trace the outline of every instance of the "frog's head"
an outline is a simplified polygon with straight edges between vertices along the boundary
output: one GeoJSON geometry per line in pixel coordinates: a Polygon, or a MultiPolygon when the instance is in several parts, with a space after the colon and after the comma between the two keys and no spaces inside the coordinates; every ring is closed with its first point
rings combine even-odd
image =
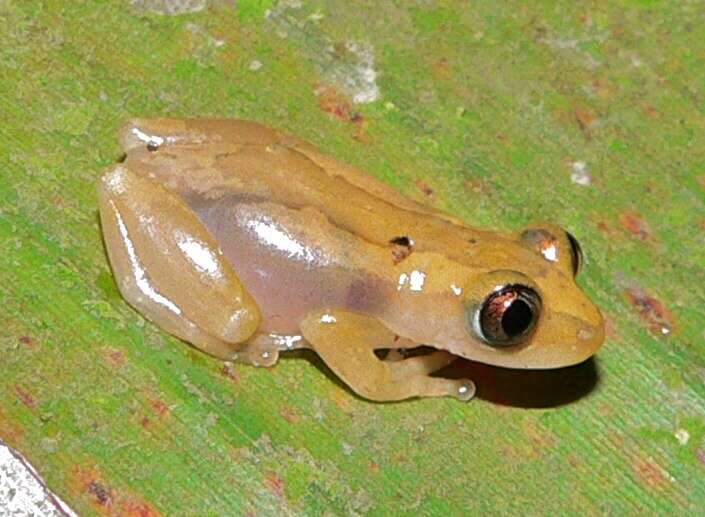
{"type": "Polygon", "coordinates": [[[599,349],[604,339],[604,323],[599,310],[576,284],[575,279],[581,268],[582,252],[576,239],[557,226],[548,224],[528,229],[511,236],[488,238],[466,264],[455,263],[444,268],[446,272],[426,275],[434,296],[428,296],[420,308],[406,303],[408,337],[472,360],[510,368],[557,368],[579,363],[591,356],[599,349]],[[443,292],[443,286],[451,284],[451,292],[443,292]],[[433,316],[425,319],[422,311],[433,316]]]}
{"type": "MultiPolygon", "coordinates": [[[[554,225],[546,224],[541,226],[527,229],[514,236],[515,257],[511,262],[478,275],[466,291],[463,302],[465,313],[466,330],[473,339],[473,350],[480,341],[482,361],[501,366],[533,368],[554,368],[579,363],[591,356],[600,348],[604,339],[604,323],[600,312],[574,281],[581,269],[583,257],[579,243],[571,234],[554,225]]],[[[496,266],[505,261],[497,257],[496,266]]]]}

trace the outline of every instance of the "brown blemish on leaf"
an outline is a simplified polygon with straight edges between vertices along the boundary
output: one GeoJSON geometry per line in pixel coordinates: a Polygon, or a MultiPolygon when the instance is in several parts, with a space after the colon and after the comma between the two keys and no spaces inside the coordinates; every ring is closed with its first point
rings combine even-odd
{"type": "Polygon", "coordinates": [[[655,488],[662,487],[668,478],[667,474],[662,467],[655,462],[652,458],[637,458],[631,463],[635,473],[640,481],[649,486],[655,488]]]}
{"type": "Polygon", "coordinates": [[[465,189],[469,190],[475,194],[481,195],[485,195],[490,193],[492,189],[485,181],[477,177],[472,177],[465,180],[464,185],[465,189]]]}
{"type": "Polygon", "coordinates": [[[356,129],[352,136],[356,140],[365,143],[369,140],[366,131],[367,121],[363,115],[354,109],[352,101],[343,93],[333,86],[323,84],[319,84],[314,91],[317,96],[320,109],[330,114],[341,121],[355,124],[356,129]]]}
{"type": "Polygon", "coordinates": [[[701,464],[705,466],[705,450],[701,449],[697,449],[696,454],[697,457],[701,464]]]}
{"type": "Polygon", "coordinates": [[[318,85],[314,91],[318,98],[319,107],[324,111],[332,115],[342,121],[358,124],[362,124],[365,119],[359,112],[355,111],[351,100],[343,93],[334,87],[327,85],[318,85]]]}
{"type": "Polygon", "coordinates": [[[650,238],[651,234],[651,230],[646,222],[640,214],[634,211],[628,211],[623,213],[619,216],[619,220],[622,226],[633,235],[642,240],[646,240],[650,238]]]}
{"type": "Polygon", "coordinates": [[[353,410],[352,407],[352,398],[347,391],[336,386],[332,386],[329,392],[329,396],[331,401],[342,411],[347,414],[351,414],[353,410]]]}
{"type": "Polygon", "coordinates": [[[593,82],[593,88],[596,95],[601,98],[605,99],[610,98],[613,94],[615,89],[607,80],[603,79],[595,79],[593,82]]]}
{"type": "Polygon", "coordinates": [[[615,322],[614,318],[610,315],[603,312],[603,316],[605,332],[605,336],[609,339],[614,339],[618,337],[618,330],[617,332],[618,327],[615,322]]]}
{"type": "Polygon", "coordinates": [[[451,68],[449,62],[447,58],[443,57],[436,61],[433,65],[433,69],[436,76],[440,78],[447,78],[451,73],[451,68]]]}
{"type": "Polygon", "coordinates": [[[352,102],[341,92],[332,86],[320,85],[314,90],[318,98],[318,102],[320,109],[332,115],[342,121],[349,122],[353,111],[352,102]]]}
{"type": "Polygon", "coordinates": [[[101,514],[110,515],[117,515],[133,517],[158,517],[162,514],[140,498],[129,494],[120,493],[110,486],[95,467],[77,467],[74,471],[70,484],[78,491],[83,494],[87,494],[93,504],[101,514]]]}
{"type": "Polygon", "coordinates": [[[529,439],[533,446],[530,449],[529,456],[534,459],[537,459],[543,456],[548,452],[550,453],[556,446],[556,441],[555,437],[549,434],[545,428],[540,428],[528,423],[524,427],[524,432],[529,439]]]}
{"type": "Polygon", "coordinates": [[[99,481],[91,481],[88,485],[87,490],[93,497],[94,501],[101,506],[110,506],[112,503],[112,497],[109,489],[99,481]]]}
{"type": "Polygon", "coordinates": [[[166,416],[170,413],[170,409],[166,403],[160,399],[156,398],[150,401],[150,405],[154,411],[157,416],[162,417],[166,416]]]}
{"type": "Polygon", "coordinates": [[[229,362],[225,362],[220,372],[231,381],[237,385],[240,381],[240,377],[239,373],[234,364],[229,362]]]}
{"type": "Polygon", "coordinates": [[[297,423],[299,421],[299,417],[295,410],[289,406],[283,406],[280,411],[281,416],[285,419],[288,423],[293,424],[297,423]]]}
{"type": "Polygon", "coordinates": [[[428,183],[421,179],[417,179],[419,180],[416,180],[415,184],[423,194],[427,197],[433,197],[434,193],[434,190],[430,187],[428,183]]]}
{"type": "Polygon", "coordinates": [[[34,342],[30,336],[21,336],[18,341],[29,348],[34,348],[35,343],[34,342]]]}
{"type": "Polygon", "coordinates": [[[674,320],[673,316],[659,300],[650,296],[640,288],[636,287],[632,287],[625,290],[625,295],[632,306],[637,309],[642,320],[646,322],[649,330],[653,335],[663,337],[672,333],[674,326],[674,320]]]}
{"type": "Polygon", "coordinates": [[[18,398],[22,404],[29,408],[33,409],[37,406],[37,402],[33,394],[18,385],[15,385],[14,390],[18,398]]]}
{"type": "Polygon", "coordinates": [[[284,487],[285,485],[283,479],[279,477],[276,473],[272,472],[268,472],[265,476],[265,482],[268,489],[276,496],[280,499],[284,499],[284,487]]]}
{"type": "Polygon", "coordinates": [[[130,501],[128,500],[122,504],[123,515],[130,517],[158,517],[162,514],[147,503],[140,501],[130,501]]]}
{"type": "Polygon", "coordinates": [[[370,461],[369,468],[370,472],[374,474],[378,474],[380,471],[380,465],[377,463],[373,461],[371,463],[370,461]]]}
{"type": "Polygon", "coordinates": [[[110,365],[115,368],[121,368],[127,363],[126,358],[122,351],[118,350],[110,350],[107,355],[107,360],[110,365]]]}
{"type": "Polygon", "coordinates": [[[588,137],[590,137],[590,132],[595,126],[597,120],[596,116],[592,111],[587,108],[580,106],[576,106],[574,109],[574,114],[577,121],[581,129],[586,135],[588,137]]]}
{"type": "Polygon", "coordinates": [[[625,34],[626,30],[624,26],[620,24],[618,24],[613,28],[611,32],[612,38],[617,39],[621,38],[624,34],[625,34]]]}
{"type": "Polygon", "coordinates": [[[20,442],[24,437],[24,431],[15,424],[10,422],[10,421],[2,411],[0,411],[0,437],[11,446],[19,448],[20,442]]]}
{"type": "Polygon", "coordinates": [[[643,109],[645,113],[648,117],[652,119],[658,119],[660,114],[659,114],[658,110],[648,103],[643,106],[643,109]]]}

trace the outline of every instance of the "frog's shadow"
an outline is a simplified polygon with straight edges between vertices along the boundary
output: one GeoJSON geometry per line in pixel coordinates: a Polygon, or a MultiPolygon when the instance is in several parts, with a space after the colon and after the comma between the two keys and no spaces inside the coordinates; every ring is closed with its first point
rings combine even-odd
{"type": "MultiPolygon", "coordinates": [[[[476,398],[500,405],[525,408],[550,408],[572,403],[586,396],[594,390],[599,383],[599,374],[597,362],[593,357],[581,363],[570,367],[548,370],[520,370],[497,367],[463,359],[459,359],[436,374],[448,378],[471,378],[477,386],[476,398]]],[[[325,364],[315,352],[308,350],[298,350],[286,355],[305,359],[323,373],[333,382],[346,390],[351,391],[325,364]]]]}

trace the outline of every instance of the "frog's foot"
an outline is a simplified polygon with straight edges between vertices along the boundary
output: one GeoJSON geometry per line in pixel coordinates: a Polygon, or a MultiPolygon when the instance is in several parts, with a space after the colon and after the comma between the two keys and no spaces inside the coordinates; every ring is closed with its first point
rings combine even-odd
{"type": "Polygon", "coordinates": [[[472,381],[431,377],[430,374],[452,362],[454,356],[443,351],[399,360],[380,360],[374,353],[375,349],[395,347],[395,335],[375,318],[339,310],[313,312],[306,317],[301,325],[302,334],[328,366],[360,396],[377,401],[394,401],[415,397],[438,396],[450,396],[463,400],[470,400],[476,391],[472,381]]]}
{"type": "Polygon", "coordinates": [[[223,359],[230,359],[234,351],[256,331],[260,320],[258,308],[224,257],[215,240],[179,197],[158,183],[131,171],[122,164],[103,175],[99,188],[101,222],[107,250],[118,286],[125,299],[147,317],[178,337],[191,343],[208,353],[223,359]]]}

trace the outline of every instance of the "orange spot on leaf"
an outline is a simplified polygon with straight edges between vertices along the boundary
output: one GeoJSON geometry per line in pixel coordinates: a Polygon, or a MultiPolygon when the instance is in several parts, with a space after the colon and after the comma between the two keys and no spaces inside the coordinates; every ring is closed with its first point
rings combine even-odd
{"type": "Polygon", "coordinates": [[[628,300],[633,307],[637,309],[642,320],[648,324],[649,331],[654,335],[663,337],[670,334],[673,330],[674,324],[672,315],[659,300],[650,296],[640,288],[634,287],[624,290],[628,300]]]}
{"type": "Polygon", "coordinates": [[[170,409],[165,402],[159,399],[154,399],[150,401],[150,404],[156,414],[161,417],[168,414],[170,411],[170,409]]]}
{"type": "Polygon", "coordinates": [[[650,238],[651,232],[647,223],[639,213],[632,211],[628,211],[623,213],[619,216],[619,220],[622,226],[633,235],[642,240],[646,240],[650,238]]]}
{"type": "Polygon", "coordinates": [[[451,72],[451,68],[449,62],[447,58],[443,57],[435,62],[433,65],[433,69],[435,73],[438,77],[444,78],[449,76],[451,72]]]}
{"type": "Polygon", "coordinates": [[[118,492],[105,481],[96,467],[85,467],[79,466],[74,469],[70,484],[83,494],[87,494],[93,504],[101,514],[112,515],[123,515],[133,517],[157,517],[161,514],[138,496],[118,492]]]}
{"type": "Polygon", "coordinates": [[[292,424],[298,422],[299,418],[298,414],[296,413],[294,409],[288,406],[283,406],[280,411],[281,416],[289,423],[292,424]]]}
{"type": "Polygon", "coordinates": [[[30,336],[21,336],[19,339],[20,343],[21,343],[29,348],[34,348],[35,343],[34,342],[30,336]]]}
{"type": "Polygon", "coordinates": [[[633,468],[638,478],[645,484],[654,488],[663,486],[668,477],[667,474],[662,467],[657,464],[652,458],[636,458],[633,463],[633,468]]]}
{"type": "Polygon", "coordinates": [[[318,97],[319,108],[324,111],[345,122],[351,122],[353,118],[357,118],[358,114],[354,113],[352,103],[348,97],[332,86],[321,85],[314,90],[318,97]]]}
{"type": "Polygon", "coordinates": [[[14,390],[18,398],[23,405],[32,409],[36,407],[37,403],[36,399],[31,393],[20,386],[15,384],[14,390]]]}
{"type": "Polygon", "coordinates": [[[646,104],[642,107],[647,116],[653,119],[655,119],[659,118],[659,114],[658,110],[651,105],[650,104],[646,104]]]}
{"type": "Polygon", "coordinates": [[[110,506],[112,503],[112,498],[110,490],[104,485],[98,481],[91,481],[88,485],[87,490],[93,497],[94,501],[101,506],[110,506]]]}
{"type": "Polygon", "coordinates": [[[158,511],[145,502],[133,501],[127,501],[122,504],[123,511],[123,515],[130,517],[157,517],[161,515],[158,511]]]}
{"type": "Polygon", "coordinates": [[[492,189],[485,181],[481,179],[476,177],[468,178],[464,183],[464,187],[468,190],[476,194],[480,194],[484,195],[490,193],[492,189]]]}
{"type": "Polygon", "coordinates": [[[284,493],[284,481],[276,473],[272,472],[268,472],[265,476],[265,482],[269,490],[275,494],[278,498],[283,499],[285,494],[284,493]]]}
{"type": "Polygon", "coordinates": [[[221,369],[221,373],[234,383],[236,384],[240,382],[240,377],[238,371],[232,363],[226,362],[221,369]]]}
{"type": "Polygon", "coordinates": [[[0,410],[0,437],[11,446],[19,448],[20,442],[24,437],[24,431],[14,423],[11,423],[7,416],[0,410]]]}
{"type": "Polygon", "coordinates": [[[594,128],[597,119],[595,115],[592,111],[587,108],[579,106],[574,107],[574,113],[577,120],[582,130],[588,132],[594,128]]]}
{"type": "Polygon", "coordinates": [[[115,368],[119,368],[123,367],[126,363],[126,358],[122,351],[117,350],[113,350],[108,353],[107,359],[109,364],[115,368]]]}
{"type": "Polygon", "coordinates": [[[420,179],[415,182],[415,184],[423,194],[427,197],[432,197],[434,194],[434,190],[423,180],[420,179]]]}

